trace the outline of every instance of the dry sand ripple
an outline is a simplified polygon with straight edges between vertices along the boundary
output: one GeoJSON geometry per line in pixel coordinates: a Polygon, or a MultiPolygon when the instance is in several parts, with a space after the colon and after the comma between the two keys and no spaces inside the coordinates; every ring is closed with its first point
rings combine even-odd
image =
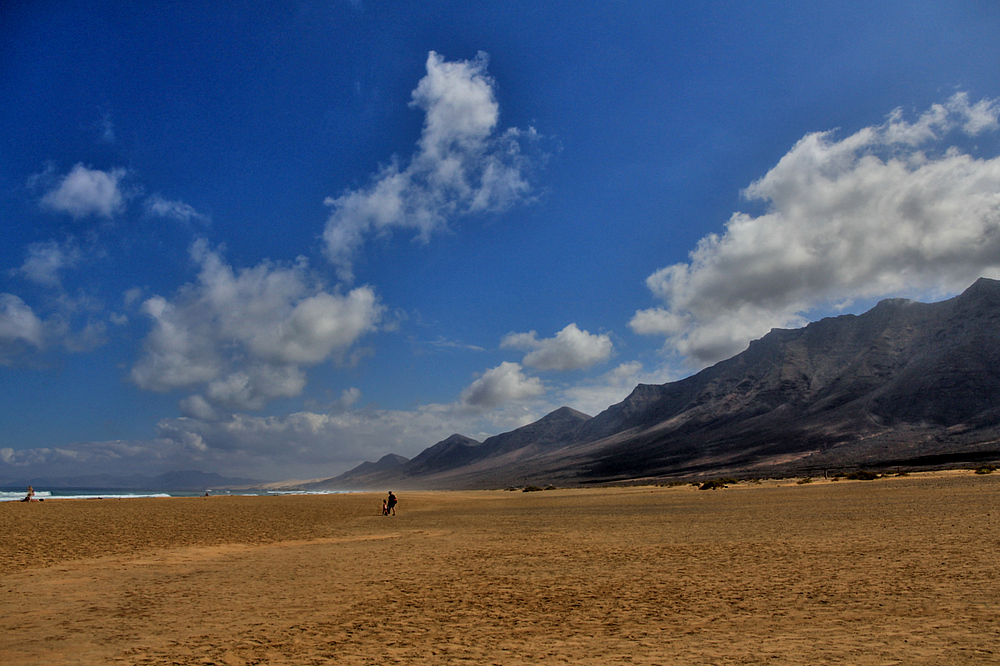
{"type": "Polygon", "coordinates": [[[0,545],[0,661],[4,664],[319,664],[454,663],[969,664],[1000,663],[1000,609],[998,605],[1000,477],[953,473],[857,482],[743,485],[704,493],[687,487],[513,492],[402,493],[398,517],[375,516],[380,499],[374,495],[73,501],[0,505],[4,539],[0,545]]]}

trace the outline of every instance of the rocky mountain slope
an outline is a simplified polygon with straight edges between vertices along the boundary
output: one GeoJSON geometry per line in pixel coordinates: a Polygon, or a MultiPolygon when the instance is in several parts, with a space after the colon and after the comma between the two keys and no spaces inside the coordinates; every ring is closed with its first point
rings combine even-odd
{"type": "Polygon", "coordinates": [[[588,483],[726,472],[735,474],[802,473],[859,466],[939,464],[950,461],[1000,458],[1000,281],[981,279],[957,298],[929,304],[900,299],[884,300],[867,313],[824,319],[797,330],[774,329],[743,352],[683,380],[662,385],[639,385],[628,398],[592,418],[564,407],[530,425],[480,442],[456,435],[430,447],[414,459],[373,474],[360,474],[360,468],[318,484],[327,487],[496,487],[529,483],[588,483]]]}

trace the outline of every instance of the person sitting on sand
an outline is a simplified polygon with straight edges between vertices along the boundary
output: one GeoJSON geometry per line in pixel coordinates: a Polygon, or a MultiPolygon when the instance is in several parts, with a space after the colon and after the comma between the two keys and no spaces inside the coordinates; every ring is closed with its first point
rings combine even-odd
{"type": "Polygon", "coordinates": [[[386,515],[388,515],[390,510],[393,516],[395,514],[395,507],[397,503],[397,499],[393,493],[389,491],[387,500],[386,505],[386,515]]]}
{"type": "Polygon", "coordinates": [[[30,484],[27,489],[27,493],[25,498],[20,501],[27,502],[34,501],[35,492],[30,484]]]}

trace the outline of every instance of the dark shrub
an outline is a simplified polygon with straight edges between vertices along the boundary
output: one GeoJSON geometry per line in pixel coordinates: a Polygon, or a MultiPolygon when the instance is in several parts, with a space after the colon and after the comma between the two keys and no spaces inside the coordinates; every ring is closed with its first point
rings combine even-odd
{"type": "Polygon", "coordinates": [[[867,470],[859,470],[848,474],[847,473],[846,478],[852,480],[874,480],[880,478],[879,474],[875,472],[867,470]]]}

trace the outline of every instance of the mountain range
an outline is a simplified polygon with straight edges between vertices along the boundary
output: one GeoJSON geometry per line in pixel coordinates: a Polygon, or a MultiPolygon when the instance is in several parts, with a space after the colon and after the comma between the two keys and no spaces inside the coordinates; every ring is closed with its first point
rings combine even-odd
{"type": "Polygon", "coordinates": [[[1000,459],[1000,281],[982,278],[956,298],[932,304],[902,299],[886,299],[864,314],[826,318],[796,330],[775,329],[737,355],[682,380],[661,385],[638,385],[625,400],[592,417],[564,406],[532,424],[479,441],[457,434],[433,445],[412,459],[390,454],[375,462],[367,462],[337,477],[307,484],[306,488],[357,489],[489,488],[541,484],[567,485],[694,477],[715,474],[751,476],[810,474],[864,467],[917,468],[1000,459]]]}

